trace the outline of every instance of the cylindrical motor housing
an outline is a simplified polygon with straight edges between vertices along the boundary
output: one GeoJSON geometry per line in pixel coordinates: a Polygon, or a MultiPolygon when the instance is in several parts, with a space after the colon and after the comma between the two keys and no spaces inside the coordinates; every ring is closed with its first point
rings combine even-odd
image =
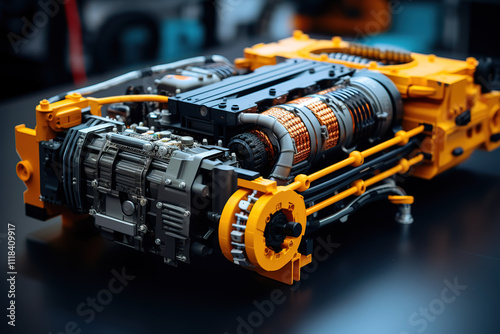
{"type": "MultiPolygon", "coordinates": [[[[369,143],[374,143],[400,128],[402,115],[402,102],[400,94],[392,82],[379,73],[368,71],[360,71],[351,77],[346,78],[333,87],[274,106],[261,113],[262,116],[271,116],[288,131],[294,147],[293,166],[306,160],[311,164],[315,162],[326,152],[340,148],[347,152],[369,143]]],[[[253,129],[253,134],[261,143],[272,142],[279,146],[279,139],[270,128],[261,128],[258,137],[253,129]],[[262,133],[268,136],[268,140],[262,140],[262,133]]],[[[236,155],[241,154],[242,150],[239,146],[236,155]]],[[[239,139],[233,137],[233,142],[239,139]]],[[[265,152],[271,152],[267,147],[265,152]]],[[[253,147],[259,148],[257,144],[253,147]]],[[[278,175],[285,177],[289,175],[278,175]]]]}

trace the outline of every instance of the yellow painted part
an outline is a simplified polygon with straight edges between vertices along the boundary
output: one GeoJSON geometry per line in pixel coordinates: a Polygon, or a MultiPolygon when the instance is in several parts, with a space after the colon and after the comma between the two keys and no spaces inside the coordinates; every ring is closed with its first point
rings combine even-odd
{"type": "Polygon", "coordinates": [[[16,147],[17,152],[21,160],[16,167],[16,171],[18,176],[25,184],[27,188],[24,192],[24,202],[31,205],[41,208],[44,208],[44,202],[40,200],[40,178],[39,155],[39,148],[36,139],[36,133],[34,129],[26,128],[24,124],[22,124],[15,127],[16,147]]]}
{"type": "Polygon", "coordinates": [[[295,281],[300,281],[300,269],[307,264],[311,263],[312,259],[312,255],[303,255],[299,253],[296,253],[292,260],[287,263],[281,268],[275,271],[266,271],[261,269],[257,269],[256,272],[263,276],[270,278],[283,283],[291,285],[295,281]]]}
{"type": "Polygon", "coordinates": [[[255,190],[259,192],[266,193],[271,193],[276,191],[277,189],[277,183],[274,181],[269,180],[262,177],[260,177],[256,179],[251,181],[242,179],[238,179],[238,186],[244,188],[255,190]]]}
{"type": "Polygon", "coordinates": [[[262,195],[253,206],[246,224],[245,235],[245,249],[249,261],[257,267],[265,271],[275,271],[282,268],[295,257],[298,252],[298,248],[302,237],[305,233],[306,225],[305,205],[302,196],[290,190],[284,189],[279,189],[275,194],[270,193],[262,195]],[[283,211],[289,220],[302,224],[302,233],[298,238],[287,237],[283,243],[284,249],[278,253],[267,247],[265,243],[264,232],[266,226],[270,219],[271,215],[279,211],[283,211]]]}
{"type": "Polygon", "coordinates": [[[473,57],[463,61],[415,53],[411,53],[412,61],[403,64],[382,66],[373,61],[368,64],[354,63],[328,58],[327,53],[334,52],[342,52],[348,50],[350,44],[338,37],[327,40],[315,40],[300,32],[289,38],[268,44],[262,44],[245,49],[244,58],[235,63],[253,70],[261,66],[276,63],[276,57],[309,59],[339,64],[358,69],[367,69],[384,74],[393,82],[402,96],[404,106],[403,129],[412,129],[423,123],[433,126],[433,131],[428,133],[421,145],[422,151],[429,154],[431,158],[415,168],[412,175],[423,178],[429,179],[467,159],[473,151],[479,148],[490,151],[499,147],[500,142],[491,142],[491,136],[500,133],[500,92],[482,93],[479,85],[475,84],[473,76],[478,63],[473,57]],[[471,110],[471,122],[463,127],[455,124],[456,117],[467,110],[471,110]],[[451,152],[460,147],[464,153],[456,156],[451,152]]]}
{"type": "Polygon", "coordinates": [[[412,196],[407,196],[393,195],[389,195],[388,198],[389,201],[394,204],[413,204],[414,202],[414,197],[412,196]]]}
{"type": "Polygon", "coordinates": [[[234,193],[227,202],[221,215],[218,234],[221,251],[228,260],[233,261],[231,239],[231,232],[236,221],[235,214],[240,212],[239,205],[240,201],[247,198],[255,188],[271,190],[266,193],[258,193],[259,198],[253,205],[246,223],[244,242],[247,259],[254,265],[254,270],[262,275],[291,285],[294,280],[300,280],[300,268],[311,262],[311,255],[305,256],[299,253],[298,248],[306,228],[306,217],[303,197],[295,192],[284,187],[276,187],[275,182],[260,178],[251,182],[239,179],[239,184],[246,184],[253,188],[241,188],[234,193]],[[271,215],[279,211],[284,212],[289,221],[293,221],[302,224],[302,233],[298,238],[287,237],[282,244],[282,251],[277,253],[266,246],[264,234],[265,228],[270,219],[271,215]],[[275,184],[268,188],[269,184],[275,184]],[[258,187],[260,182],[262,186],[258,187]]]}

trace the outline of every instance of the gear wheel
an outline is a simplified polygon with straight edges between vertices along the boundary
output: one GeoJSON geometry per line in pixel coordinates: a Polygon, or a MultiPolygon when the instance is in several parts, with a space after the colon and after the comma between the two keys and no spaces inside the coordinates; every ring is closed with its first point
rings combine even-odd
{"type": "Polygon", "coordinates": [[[259,172],[264,175],[268,169],[268,158],[266,149],[264,145],[257,135],[250,133],[243,133],[235,136],[231,139],[228,145],[229,150],[235,153],[241,168],[259,172]]]}

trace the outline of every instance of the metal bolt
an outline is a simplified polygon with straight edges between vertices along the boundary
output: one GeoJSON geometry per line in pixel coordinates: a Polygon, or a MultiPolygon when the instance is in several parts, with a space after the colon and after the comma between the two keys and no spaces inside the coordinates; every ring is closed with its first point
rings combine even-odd
{"type": "Polygon", "coordinates": [[[139,231],[144,232],[148,229],[147,228],[146,225],[143,224],[139,226],[139,231]]]}
{"type": "Polygon", "coordinates": [[[98,212],[94,209],[92,207],[89,211],[89,213],[91,216],[95,216],[97,213],[98,212]]]}
{"type": "Polygon", "coordinates": [[[220,106],[218,107],[223,109],[227,107],[227,104],[225,103],[221,103],[218,105],[220,106]]]}
{"type": "Polygon", "coordinates": [[[97,188],[98,186],[98,181],[99,180],[95,179],[91,181],[91,184],[93,188],[97,188]]]}
{"type": "Polygon", "coordinates": [[[208,112],[208,110],[206,106],[202,106],[200,109],[200,112],[201,116],[207,116],[208,112]]]}
{"type": "Polygon", "coordinates": [[[182,255],[177,255],[176,257],[178,260],[183,262],[187,260],[186,256],[182,255]]]}
{"type": "Polygon", "coordinates": [[[141,206],[145,206],[147,203],[147,199],[145,198],[141,198],[139,202],[141,206]]]}
{"type": "Polygon", "coordinates": [[[157,202],[156,204],[156,208],[161,209],[163,206],[162,202],[157,202]]]}
{"type": "Polygon", "coordinates": [[[235,111],[238,110],[239,110],[239,106],[237,105],[232,105],[231,110],[235,111]]]}
{"type": "Polygon", "coordinates": [[[185,217],[189,217],[191,215],[190,211],[185,211],[184,214],[185,217]]]}
{"type": "Polygon", "coordinates": [[[170,185],[172,182],[172,180],[170,179],[166,179],[165,181],[165,185],[170,185]]]}
{"type": "Polygon", "coordinates": [[[181,189],[185,189],[186,185],[186,183],[185,182],[181,182],[179,185],[180,190],[181,189]]]}
{"type": "Polygon", "coordinates": [[[157,245],[161,245],[161,240],[157,238],[156,240],[155,238],[155,244],[157,245]]]}
{"type": "Polygon", "coordinates": [[[271,88],[269,91],[269,94],[274,96],[276,93],[276,89],[275,88],[271,88]]]}

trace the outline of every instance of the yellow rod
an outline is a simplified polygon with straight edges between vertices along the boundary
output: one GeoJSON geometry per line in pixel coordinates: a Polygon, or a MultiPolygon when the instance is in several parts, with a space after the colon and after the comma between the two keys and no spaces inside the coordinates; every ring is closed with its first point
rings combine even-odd
{"type": "Polygon", "coordinates": [[[310,182],[314,181],[331,173],[348,166],[355,162],[355,158],[351,157],[349,157],[339,162],[329,166],[323,169],[313,173],[309,175],[309,178],[310,182]]]}
{"type": "MultiPolygon", "coordinates": [[[[397,173],[401,171],[405,168],[405,164],[412,166],[418,163],[423,160],[423,156],[424,155],[420,154],[409,160],[404,164],[405,159],[403,159],[395,166],[364,181],[365,188],[372,185],[397,173]]],[[[358,192],[358,188],[356,186],[352,186],[346,190],[306,209],[306,215],[308,216],[337,202],[358,192]]]]}
{"type": "MultiPolygon", "coordinates": [[[[388,148],[403,142],[404,139],[413,137],[423,132],[425,128],[424,125],[421,125],[406,132],[402,131],[398,132],[394,137],[386,141],[358,153],[358,156],[360,153],[363,160],[364,158],[370,156],[388,148]]],[[[355,163],[357,159],[351,155],[350,157],[311,174],[301,180],[308,180],[308,182],[312,182],[327,175],[343,168],[351,165],[355,163]]],[[[303,186],[301,181],[297,180],[286,187],[292,190],[296,190],[303,186]]],[[[304,187],[305,190],[309,187],[304,187]]]]}
{"type": "Polygon", "coordinates": [[[393,137],[393,138],[374,146],[367,149],[361,152],[363,157],[367,157],[377,153],[383,150],[393,146],[396,145],[401,142],[402,138],[400,137],[393,137]]]}
{"type": "Polygon", "coordinates": [[[335,195],[321,202],[306,209],[306,216],[308,216],[335,203],[356,193],[359,190],[355,187],[350,187],[350,188],[335,195]]]}
{"type": "Polygon", "coordinates": [[[123,102],[153,102],[168,103],[168,96],[158,95],[139,94],[137,95],[123,95],[115,96],[100,98],[88,97],[87,100],[94,101],[101,105],[116,103],[123,102]]]}

